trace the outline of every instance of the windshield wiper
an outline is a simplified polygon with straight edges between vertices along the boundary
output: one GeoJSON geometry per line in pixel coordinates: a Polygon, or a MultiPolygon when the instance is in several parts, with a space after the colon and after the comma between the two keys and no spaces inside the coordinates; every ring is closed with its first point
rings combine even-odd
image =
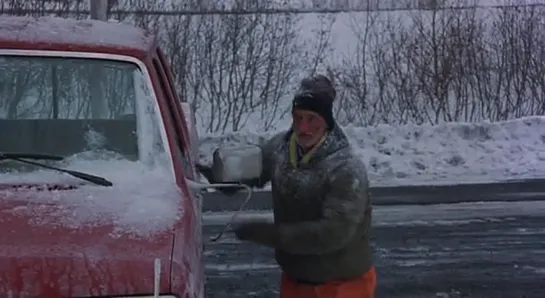
{"type": "Polygon", "coordinates": [[[50,160],[59,161],[64,159],[64,157],[60,156],[46,154],[30,153],[16,153],[0,152],[0,160],[15,159],[22,158],[29,159],[46,160],[50,160]]]}
{"type": "Polygon", "coordinates": [[[25,159],[48,160],[52,160],[59,161],[65,159],[61,156],[43,154],[25,153],[4,153],[0,152],[0,161],[5,160],[12,160],[37,166],[49,169],[68,174],[74,177],[96,184],[102,186],[111,186],[114,184],[106,179],[102,177],[97,176],[81,172],[69,170],[64,169],[32,161],[25,159]]]}

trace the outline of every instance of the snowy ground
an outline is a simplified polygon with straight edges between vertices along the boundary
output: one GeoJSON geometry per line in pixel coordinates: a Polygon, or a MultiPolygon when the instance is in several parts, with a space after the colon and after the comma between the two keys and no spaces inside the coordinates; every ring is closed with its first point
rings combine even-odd
{"type": "MultiPolygon", "coordinates": [[[[465,183],[503,181],[513,179],[545,178],[545,117],[527,117],[515,120],[493,123],[451,123],[434,126],[428,125],[418,125],[396,126],[382,125],[375,127],[345,127],[345,131],[356,148],[358,154],[365,162],[368,168],[370,179],[373,186],[382,186],[465,183]]],[[[219,136],[201,135],[200,143],[200,152],[201,162],[208,163],[212,151],[222,143],[261,143],[275,132],[252,132],[250,133],[235,133],[219,136]]]]}
{"type": "MultiPolygon", "coordinates": [[[[545,275],[545,251],[542,246],[545,233],[544,202],[515,202],[510,203],[478,203],[426,206],[377,206],[373,218],[372,244],[378,277],[377,298],[435,298],[439,297],[452,298],[470,297],[474,298],[527,297],[544,298],[542,282],[545,275]]],[[[216,242],[207,242],[205,255],[207,280],[206,287],[207,297],[221,298],[226,297],[232,298],[253,297],[270,298],[278,297],[279,278],[280,274],[271,249],[236,240],[230,232],[216,242]]],[[[220,232],[230,217],[224,213],[209,213],[204,216],[204,237],[208,239],[220,232]]],[[[245,213],[246,218],[270,218],[270,213],[245,213]]]]}

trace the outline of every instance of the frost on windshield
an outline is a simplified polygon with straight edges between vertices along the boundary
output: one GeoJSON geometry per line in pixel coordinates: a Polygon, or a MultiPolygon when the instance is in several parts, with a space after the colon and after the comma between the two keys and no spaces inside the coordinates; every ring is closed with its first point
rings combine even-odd
{"type": "Polygon", "coordinates": [[[100,150],[101,148],[105,148],[107,141],[106,137],[102,134],[96,131],[91,128],[84,134],[84,139],[86,140],[87,148],[90,150],[100,150]]]}

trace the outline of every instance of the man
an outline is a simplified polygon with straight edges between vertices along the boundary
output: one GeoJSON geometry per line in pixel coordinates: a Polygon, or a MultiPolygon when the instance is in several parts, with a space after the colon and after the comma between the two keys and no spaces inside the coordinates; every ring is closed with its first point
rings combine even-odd
{"type": "Polygon", "coordinates": [[[274,248],[276,259],[283,272],[280,298],[374,298],[376,278],[369,238],[372,208],[368,193],[368,180],[364,163],[353,153],[346,136],[334,120],[332,110],[336,92],[330,80],[321,75],[302,80],[300,89],[294,98],[292,106],[292,129],[275,136],[263,146],[263,171],[259,181],[253,181],[252,186],[261,187],[271,180],[274,214],[274,223],[262,222],[246,222],[239,225],[234,232],[238,238],[274,248]]]}

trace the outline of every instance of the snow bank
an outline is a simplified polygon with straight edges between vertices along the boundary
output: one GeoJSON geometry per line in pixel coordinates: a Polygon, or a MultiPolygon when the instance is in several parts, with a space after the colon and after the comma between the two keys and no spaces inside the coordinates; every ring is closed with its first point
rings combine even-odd
{"type": "MultiPolygon", "coordinates": [[[[105,187],[87,184],[74,189],[46,191],[32,189],[28,190],[8,188],[0,191],[0,201],[10,201],[17,200],[18,205],[12,209],[3,211],[12,214],[29,217],[33,225],[40,226],[47,225],[51,226],[59,225],[72,228],[94,227],[105,225],[113,225],[112,237],[126,234],[146,237],[158,232],[170,229],[179,218],[182,211],[179,206],[180,195],[171,172],[165,167],[159,167],[151,168],[140,163],[121,160],[95,160],[75,159],[68,162],[63,168],[81,171],[91,174],[101,176],[113,182],[113,187],[105,187]]],[[[48,170],[39,170],[31,173],[11,174],[0,174],[0,183],[14,183],[19,184],[27,182],[34,184],[49,183],[72,185],[80,185],[83,181],[73,177],[48,170]]]]}
{"type": "MultiPolygon", "coordinates": [[[[434,126],[428,125],[410,125],[400,126],[380,125],[376,127],[348,127],[344,128],[356,150],[367,166],[372,186],[418,185],[487,182],[503,181],[512,179],[545,178],[545,117],[527,117],[515,120],[493,123],[451,123],[434,126]]],[[[201,136],[200,155],[201,162],[208,164],[213,150],[221,143],[243,143],[260,144],[276,132],[268,132],[254,133],[233,133],[222,136],[201,136]]]]}

